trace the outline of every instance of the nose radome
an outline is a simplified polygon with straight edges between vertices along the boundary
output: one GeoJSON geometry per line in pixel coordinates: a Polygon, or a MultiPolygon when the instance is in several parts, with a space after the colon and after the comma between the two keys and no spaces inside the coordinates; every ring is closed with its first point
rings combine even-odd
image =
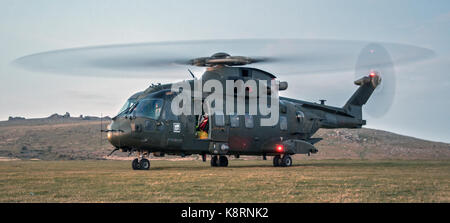
{"type": "Polygon", "coordinates": [[[110,143],[117,148],[123,147],[126,146],[130,146],[127,144],[131,143],[130,138],[131,128],[130,124],[130,120],[124,118],[122,119],[118,119],[114,120],[108,125],[107,138],[110,143]]]}
{"type": "Polygon", "coordinates": [[[111,121],[111,123],[107,125],[107,129],[106,127],[107,133],[107,138],[110,143],[114,145],[113,142],[113,134],[111,130],[112,130],[112,126],[114,123],[114,121],[111,121]]]}
{"type": "Polygon", "coordinates": [[[108,141],[114,146],[119,148],[119,144],[121,135],[121,131],[119,121],[112,121],[107,127],[107,137],[108,141]]]}

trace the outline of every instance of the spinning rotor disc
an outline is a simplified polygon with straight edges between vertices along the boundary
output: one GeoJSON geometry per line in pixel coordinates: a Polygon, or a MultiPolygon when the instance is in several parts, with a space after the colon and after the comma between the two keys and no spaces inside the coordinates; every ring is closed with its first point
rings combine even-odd
{"type": "Polygon", "coordinates": [[[391,57],[386,49],[380,45],[372,43],[362,49],[358,57],[355,68],[355,78],[359,78],[363,76],[371,75],[375,75],[379,76],[381,80],[370,99],[364,107],[365,111],[372,117],[380,117],[387,113],[393,102],[395,97],[396,81],[394,65],[392,61],[391,57]]]}
{"type": "MultiPolygon", "coordinates": [[[[212,40],[161,42],[130,44],[98,46],[57,50],[29,55],[17,59],[12,63],[28,70],[51,73],[81,76],[140,78],[148,78],[154,76],[160,76],[163,72],[165,78],[185,78],[187,66],[198,66],[205,67],[218,65],[241,66],[257,63],[258,68],[274,72],[278,75],[295,75],[354,70],[354,63],[359,51],[369,42],[360,41],[297,39],[239,39],[235,40],[212,40]]],[[[434,52],[427,49],[403,44],[381,43],[384,47],[388,49],[392,56],[392,60],[394,64],[413,62],[434,56],[434,52]]]]}

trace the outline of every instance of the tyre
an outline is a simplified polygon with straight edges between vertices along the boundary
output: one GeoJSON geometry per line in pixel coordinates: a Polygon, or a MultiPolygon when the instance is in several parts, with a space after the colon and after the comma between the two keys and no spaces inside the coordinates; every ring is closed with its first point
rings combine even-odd
{"type": "Polygon", "coordinates": [[[211,166],[214,167],[218,166],[218,157],[216,156],[212,156],[211,161],[211,166]]]}
{"type": "Polygon", "coordinates": [[[141,159],[140,164],[140,168],[143,170],[149,170],[150,166],[150,161],[147,159],[141,159]]]}
{"type": "Polygon", "coordinates": [[[285,157],[284,155],[281,161],[281,166],[286,167],[292,166],[292,159],[289,155],[285,155],[285,157]]]}
{"type": "Polygon", "coordinates": [[[276,167],[280,166],[280,158],[281,160],[280,155],[276,155],[275,157],[274,155],[273,162],[273,166],[276,167]]]}
{"type": "Polygon", "coordinates": [[[138,159],[137,158],[133,160],[132,163],[132,169],[135,170],[139,170],[140,168],[140,164],[138,159]]]}
{"type": "Polygon", "coordinates": [[[226,156],[220,156],[219,159],[219,166],[223,167],[227,167],[228,165],[228,160],[226,156]]]}

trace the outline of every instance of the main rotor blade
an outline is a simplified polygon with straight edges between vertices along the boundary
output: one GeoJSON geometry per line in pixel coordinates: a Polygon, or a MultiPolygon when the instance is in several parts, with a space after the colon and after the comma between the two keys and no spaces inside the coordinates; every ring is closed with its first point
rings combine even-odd
{"type": "MultiPolygon", "coordinates": [[[[187,62],[197,57],[208,57],[217,52],[225,52],[233,56],[242,56],[254,58],[258,68],[264,69],[277,75],[291,75],[341,71],[350,71],[354,69],[354,62],[359,52],[368,42],[360,41],[332,40],[302,39],[238,39],[236,40],[207,40],[142,43],[98,46],[57,50],[29,55],[17,59],[12,63],[28,70],[52,73],[83,76],[118,77],[138,77],[142,78],[159,77],[163,73],[166,78],[183,78],[187,76],[187,62]]],[[[391,53],[394,63],[399,64],[426,59],[434,56],[434,52],[428,49],[402,44],[382,43],[391,53]]]]}

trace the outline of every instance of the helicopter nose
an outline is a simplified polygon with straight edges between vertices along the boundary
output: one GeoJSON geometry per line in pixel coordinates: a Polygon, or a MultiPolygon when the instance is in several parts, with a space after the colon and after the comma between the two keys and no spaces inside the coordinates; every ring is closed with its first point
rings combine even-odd
{"type": "Polygon", "coordinates": [[[115,146],[114,143],[115,140],[116,142],[116,136],[114,136],[113,132],[112,127],[114,123],[114,121],[112,121],[107,127],[107,139],[111,144],[115,146]]]}
{"type": "Polygon", "coordinates": [[[124,146],[124,138],[130,131],[126,129],[130,129],[128,128],[123,128],[127,125],[122,124],[123,120],[114,120],[116,121],[112,121],[107,127],[107,138],[110,143],[117,148],[120,148],[124,146]]]}
{"type": "Polygon", "coordinates": [[[113,143],[113,137],[112,132],[108,131],[107,134],[107,138],[110,143],[113,144],[112,141],[113,143]]]}

